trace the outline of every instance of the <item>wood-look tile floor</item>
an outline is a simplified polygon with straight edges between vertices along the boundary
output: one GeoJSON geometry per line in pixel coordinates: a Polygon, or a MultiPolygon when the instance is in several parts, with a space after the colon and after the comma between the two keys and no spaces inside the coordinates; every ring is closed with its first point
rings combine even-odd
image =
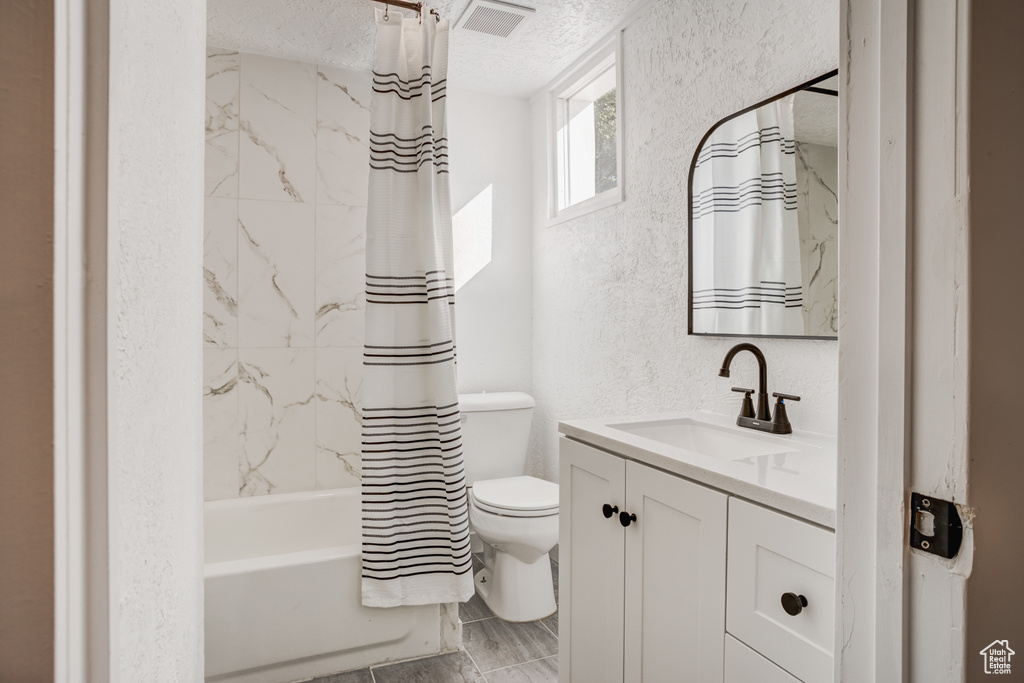
{"type": "MultiPolygon", "coordinates": [[[[395,664],[387,664],[314,679],[308,683],[557,683],[558,677],[558,612],[547,618],[536,622],[514,623],[504,621],[495,616],[477,594],[470,601],[460,604],[460,618],[463,623],[463,640],[464,650],[395,664]]],[[[552,560],[556,605],[558,600],[558,565],[552,560]]],[[[483,565],[474,555],[474,573],[483,565]]]]}

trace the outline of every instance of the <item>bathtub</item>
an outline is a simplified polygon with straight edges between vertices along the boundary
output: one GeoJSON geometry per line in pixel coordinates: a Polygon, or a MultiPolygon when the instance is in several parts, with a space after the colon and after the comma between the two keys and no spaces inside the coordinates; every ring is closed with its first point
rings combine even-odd
{"type": "Polygon", "coordinates": [[[273,495],[205,503],[205,680],[256,683],[282,683],[366,666],[381,662],[433,654],[440,650],[439,605],[382,609],[362,607],[360,599],[360,508],[358,488],[305,493],[273,495]]]}

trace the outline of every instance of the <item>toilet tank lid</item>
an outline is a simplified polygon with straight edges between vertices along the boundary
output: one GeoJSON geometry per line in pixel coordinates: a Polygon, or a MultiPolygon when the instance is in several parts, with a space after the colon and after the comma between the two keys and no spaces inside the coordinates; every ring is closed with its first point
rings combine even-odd
{"type": "Polygon", "coordinates": [[[459,394],[460,411],[466,413],[504,410],[525,409],[532,408],[536,405],[534,399],[528,394],[521,392],[485,392],[487,393],[459,394]]]}

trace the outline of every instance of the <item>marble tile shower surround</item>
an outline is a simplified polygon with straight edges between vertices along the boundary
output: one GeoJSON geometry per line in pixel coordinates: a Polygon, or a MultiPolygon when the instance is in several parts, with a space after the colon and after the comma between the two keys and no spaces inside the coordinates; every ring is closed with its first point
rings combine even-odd
{"type": "Polygon", "coordinates": [[[206,191],[204,275],[204,364],[205,496],[207,500],[358,485],[359,476],[362,325],[370,86],[369,74],[210,47],[207,54],[206,191]]]}
{"type": "Polygon", "coordinates": [[[800,232],[802,280],[804,294],[803,313],[806,333],[813,336],[836,336],[838,332],[838,151],[835,147],[797,142],[796,153],[799,231],[800,232]]]}

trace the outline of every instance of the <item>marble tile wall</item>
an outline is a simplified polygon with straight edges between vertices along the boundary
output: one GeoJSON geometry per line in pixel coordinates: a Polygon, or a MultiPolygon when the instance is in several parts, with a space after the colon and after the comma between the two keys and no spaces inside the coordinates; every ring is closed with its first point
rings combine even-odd
{"type": "Polygon", "coordinates": [[[834,147],[798,142],[796,146],[797,165],[798,218],[801,242],[801,258],[804,299],[803,312],[806,334],[816,336],[838,336],[838,203],[837,199],[838,177],[838,150],[834,147]]]}
{"type": "Polygon", "coordinates": [[[207,58],[204,364],[205,496],[207,500],[358,485],[359,477],[362,325],[370,86],[369,74],[210,47],[207,58]]]}

